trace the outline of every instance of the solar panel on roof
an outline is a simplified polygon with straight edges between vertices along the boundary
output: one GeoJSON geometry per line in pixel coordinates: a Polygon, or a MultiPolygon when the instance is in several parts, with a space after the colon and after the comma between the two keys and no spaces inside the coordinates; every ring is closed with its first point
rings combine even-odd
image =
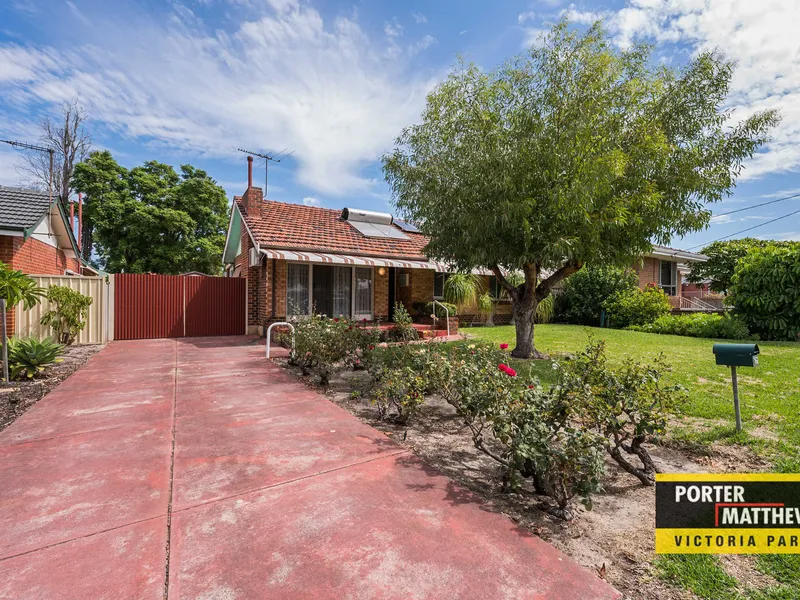
{"type": "Polygon", "coordinates": [[[394,219],[393,223],[400,227],[404,231],[414,233],[419,233],[419,229],[412,224],[402,220],[398,219],[394,219]]]}
{"type": "Polygon", "coordinates": [[[347,222],[364,236],[375,238],[408,239],[408,238],[405,234],[389,225],[378,224],[359,221],[352,221],[348,220],[347,222]]]}

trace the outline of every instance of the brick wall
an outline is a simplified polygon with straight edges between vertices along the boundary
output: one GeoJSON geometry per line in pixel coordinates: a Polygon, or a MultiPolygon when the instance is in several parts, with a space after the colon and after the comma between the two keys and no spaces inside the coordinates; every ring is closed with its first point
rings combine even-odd
{"type": "MultiPolygon", "coordinates": [[[[639,287],[643,289],[650,285],[660,286],[660,259],[647,257],[634,264],[633,268],[639,279],[639,287]]],[[[683,275],[678,271],[677,276],[676,296],[681,296],[682,292],[682,287],[683,275]]]]}
{"type": "MultiPolygon", "coordinates": [[[[0,236],[0,260],[11,268],[33,275],[64,275],[67,269],[79,275],[81,267],[78,259],[66,257],[65,253],[61,250],[34,238],[25,239],[21,236],[0,236]]],[[[6,320],[8,334],[13,336],[15,329],[15,311],[8,311],[6,320]]]]}
{"type": "Polygon", "coordinates": [[[373,313],[375,320],[387,321],[389,313],[389,297],[388,293],[389,281],[389,268],[383,268],[384,274],[380,274],[380,268],[374,268],[374,288],[373,313]]]}

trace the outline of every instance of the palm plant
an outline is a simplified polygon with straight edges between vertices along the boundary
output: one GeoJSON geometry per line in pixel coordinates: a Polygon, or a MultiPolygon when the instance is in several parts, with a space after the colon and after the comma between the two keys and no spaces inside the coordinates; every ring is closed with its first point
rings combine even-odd
{"type": "Polygon", "coordinates": [[[5,299],[7,309],[15,308],[20,303],[23,305],[24,309],[28,310],[40,302],[41,298],[45,295],[46,290],[38,286],[34,280],[26,275],[21,271],[12,269],[0,261],[0,298],[5,299]]]}
{"type": "Polygon", "coordinates": [[[463,309],[475,308],[479,297],[485,289],[484,281],[481,276],[470,273],[454,273],[449,276],[444,284],[444,297],[445,301],[457,306],[460,312],[466,312],[463,309]]]}

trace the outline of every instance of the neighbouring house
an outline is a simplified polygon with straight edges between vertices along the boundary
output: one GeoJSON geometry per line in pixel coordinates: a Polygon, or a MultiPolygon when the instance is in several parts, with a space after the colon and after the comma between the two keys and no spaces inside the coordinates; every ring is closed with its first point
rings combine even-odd
{"type": "Polygon", "coordinates": [[[690,263],[707,261],[708,257],[704,255],[659,245],[654,245],[652,251],[634,264],[633,268],[639,278],[639,287],[644,288],[650,285],[659,286],[669,297],[675,311],[696,311],[715,310],[716,307],[705,306],[697,299],[691,296],[684,296],[684,277],[691,271],[690,263]]]}
{"type": "MultiPolygon", "coordinates": [[[[0,261],[12,268],[31,275],[69,275],[96,274],[94,270],[83,264],[69,218],[57,198],[50,198],[49,194],[34,190],[12,187],[0,186],[0,261]]],[[[13,332],[15,323],[14,311],[9,311],[7,321],[8,331],[13,332]]]]}
{"type": "MultiPolygon", "coordinates": [[[[252,187],[252,161],[248,161],[248,187],[243,195],[234,198],[223,257],[225,276],[247,278],[249,332],[263,334],[265,326],[297,315],[320,314],[378,321],[392,321],[394,304],[400,301],[418,322],[429,321],[430,301],[443,299],[444,284],[448,276],[448,266],[428,259],[424,254],[427,238],[410,225],[387,214],[348,208],[338,210],[266,200],[261,188],[252,187]]],[[[699,259],[700,255],[656,247],[637,269],[642,287],[654,282],[671,295],[679,295],[683,261],[699,259]]],[[[487,288],[495,300],[493,323],[498,324],[511,322],[511,303],[503,298],[495,278],[486,270],[476,270],[486,281],[487,288]]],[[[473,320],[472,315],[460,315],[461,322],[473,320]]],[[[476,323],[485,318],[474,316],[476,323]]]]}

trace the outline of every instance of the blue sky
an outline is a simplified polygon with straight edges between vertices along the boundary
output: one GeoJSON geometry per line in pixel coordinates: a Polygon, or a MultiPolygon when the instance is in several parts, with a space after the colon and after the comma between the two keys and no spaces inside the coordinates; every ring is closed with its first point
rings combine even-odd
{"type": "MultiPolygon", "coordinates": [[[[295,154],[270,168],[269,198],[336,208],[350,206],[390,211],[390,198],[377,161],[403,127],[417,120],[427,92],[445,75],[459,53],[488,69],[535,42],[538,33],[566,13],[579,27],[601,17],[621,48],[640,38],[658,44],[657,59],[678,67],[700,49],[718,47],[740,63],[731,87],[729,105],[740,116],[762,108],[779,108],[784,116],[771,144],[749,163],[733,196],[713,209],[719,214],[800,192],[800,39],[794,28],[800,20],[800,2],[787,0],[602,0],[573,3],[550,0],[493,3],[456,1],[366,2],[303,0],[187,0],[170,3],[154,1],[6,0],[0,6],[0,139],[37,140],[37,121],[77,95],[89,112],[94,148],[108,148],[123,165],[131,167],[151,158],[177,166],[186,162],[207,170],[232,196],[246,187],[246,163],[237,146],[271,154],[287,149],[295,154]]],[[[799,198],[714,219],[709,229],[672,243],[687,249],[800,209],[799,198]]],[[[752,236],[800,240],[800,214],[754,230],[752,236]]],[[[24,184],[15,166],[20,156],[7,145],[0,145],[0,184],[24,184]]],[[[256,184],[263,185],[263,164],[256,163],[256,184]]]]}

